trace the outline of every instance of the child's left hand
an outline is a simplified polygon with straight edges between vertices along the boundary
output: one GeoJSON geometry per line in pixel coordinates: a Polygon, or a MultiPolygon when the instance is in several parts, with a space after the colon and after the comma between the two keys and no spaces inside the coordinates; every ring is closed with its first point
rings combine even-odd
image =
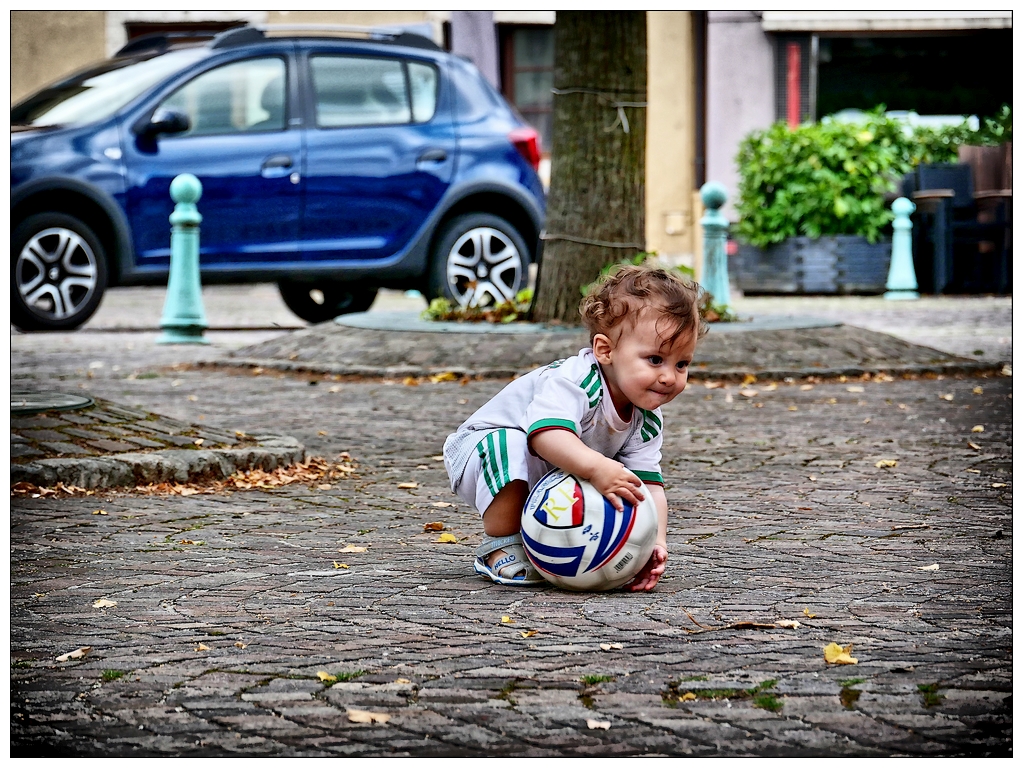
{"type": "Polygon", "coordinates": [[[656,543],[648,561],[634,579],[623,588],[631,591],[651,591],[665,571],[667,559],[667,549],[662,545],[656,543]]]}

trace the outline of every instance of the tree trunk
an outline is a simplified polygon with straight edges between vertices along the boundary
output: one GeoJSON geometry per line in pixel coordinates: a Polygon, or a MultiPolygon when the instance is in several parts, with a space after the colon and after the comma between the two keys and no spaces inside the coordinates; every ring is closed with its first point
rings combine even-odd
{"type": "Polygon", "coordinates": [[[644,191],[647,67],[646,12],[558,12],[554,30],[555,50],[551,188],[548,200],[545,242],[532,315],[533,321],[580,324],[578,310],[582,287],[594,281],[605,266],[645,250],[644,191]]]}

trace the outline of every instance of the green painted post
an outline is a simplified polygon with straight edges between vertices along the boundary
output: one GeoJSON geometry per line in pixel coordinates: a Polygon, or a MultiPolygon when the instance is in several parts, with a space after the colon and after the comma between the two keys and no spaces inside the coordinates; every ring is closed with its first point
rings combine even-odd
{"type": "Polygon", "coordinates": [[[703,266],[702,283],[705,290],[712,295],[714,304],[730,310],[730,294],[726,248],[728,221],[720,211],[727,198],[726,188],[718,182],[708,182],[701,187],[700,194],[706,213],[701,219],[703,230],[703,266]]]}
{"type": "Polygon", "coordinates": [[[918,288],[912,255],[912,224],[910,217],[916,207],[908,198],[900,197],[893,202],[892,210],[895,215],[893,226],[892,251],[884,298],[891,300],[911,300],[919,298],[918,288]]]}
{"type": "Polygon", "coordinates": [[[157,344],[210,344],[209,340],[203,337],[204,330],[208,327],[202,301],[199,262],[199,225],[202,219],[195,204],[201,197],[202,185],[194,175],[186,173],[174,178],[170,186],[170,195],[176,206],[169,219],[172,225],[171,242],[171,256],[167,295],[161,325],[164,331],[157,344]]]}

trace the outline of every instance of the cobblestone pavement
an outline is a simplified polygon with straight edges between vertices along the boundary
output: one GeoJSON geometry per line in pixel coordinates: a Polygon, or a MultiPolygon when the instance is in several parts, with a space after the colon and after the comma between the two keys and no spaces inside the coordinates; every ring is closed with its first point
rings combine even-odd
{"type": "MultiPolygon", "coordinates": [[[[788,384],[691,388],[666,409],[665,475],[671,512],[667,575],[652,594],[576,594],[549,588],[500,588],[471,574],[471,553],[482,532],[476,516],[451,494],[438,455],[445,435],[504,384],[499,380],[406,385],[395,381],[338,381],[283,374],[167,368],[197,358],[198,348],[154,348],[155,334],[81,333],[12,338],[12,382],[89,394],[192,424],[294,436],[315,456],[348,451],[359,462],[358,476],[323,489],[303,486],[219,495],[12,498],[11,529],[11,755],[758,755],[1011,755],[1011,378],[999,376],[788,384]],[[856,666],[825,664],[822,648],[832,642],[851,647],[856,666]],[[440,544],[426,522],[442,522],[458,543],[440,544]],[[81,659],[55,660],[85,646],[92,650],[81,659]],[[782,619],[801,622],[795,629],[768,626],[782,619]]],[[[215,337],[223,351],[255,343],[251,333],[215,337]]]]}

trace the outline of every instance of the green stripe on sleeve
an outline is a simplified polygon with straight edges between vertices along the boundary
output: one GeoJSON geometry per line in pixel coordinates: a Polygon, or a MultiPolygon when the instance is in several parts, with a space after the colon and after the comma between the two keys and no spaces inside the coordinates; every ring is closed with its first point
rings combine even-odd
{"type": "Polygon", "coordinates": [[[485,481],[492,496],[497,496],[497,490],[491,477],[487,463],[487,453],[484,445],[489,438],[489,435],[477,444],[477,449],[481,462],[481,467],[485,481]]]}
{"type": "Polygon", "coordinates": [[[548,429],[565,429],[575,433],[578,437],[578,427],[573,421],[564,419],[550,418],[546,418],[533,423],[526,432],[530,436],[536,432],[548,429]]]}
{"type": "Polygon", "coordinates": [[[652,483],[664,486],[663,480],[661,475],[659,472],[655,472],[635,470],[630,470],[645,483],[652,483]]]}
{"type": "Polygon", "coordinates": [[[508,463],[508,452],[507,447],[506,430],[502,429],[498,431],[499,442],[500,475],[502,488],[510,482],[510,473],[508,463]]]}

